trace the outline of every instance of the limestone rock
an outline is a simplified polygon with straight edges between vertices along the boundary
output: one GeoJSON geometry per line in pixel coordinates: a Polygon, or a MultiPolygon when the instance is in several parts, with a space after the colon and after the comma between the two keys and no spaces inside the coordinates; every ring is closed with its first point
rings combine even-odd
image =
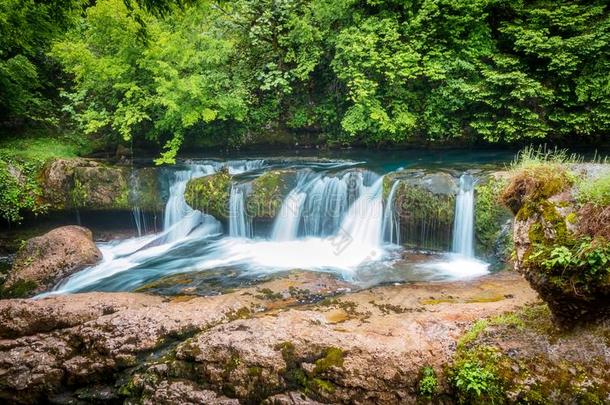
{"type": "Polygon", "coordinates": [[[53,286],[63,278],[89,265],[93,265],[103,257],[93,240],[91,231],[85,228],[77,226],[64,226],[53,230],[41,236],[29,239],[17,254],[13,267],[3,286],[3,295],[21,297],[39,293],[53,286]]]}

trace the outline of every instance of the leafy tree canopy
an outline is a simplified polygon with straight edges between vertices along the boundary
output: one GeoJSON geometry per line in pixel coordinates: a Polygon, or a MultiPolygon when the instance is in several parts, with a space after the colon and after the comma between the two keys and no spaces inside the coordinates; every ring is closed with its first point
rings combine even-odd
{"type": "Polygon", "coordinates": [[[561,1],[531,0],[273,0],[200,1],[100,0],[95,2],[69,1],[0,0],[0,108],[6,117],[37,119],[62,117],[54,107],[59,105],[83,133],[108,137],[114,143],[136,140],[165,146],[158,163],[172,162],[183,141],[221,137],[223,144],[238,145],[251,142],[255,134],[267,132],[317,133],[325,143],[394,144],[415,140],[472,142],[515,142],[536,139],[565,140],[608,136],[610,125],[610,7],[605,0],[561,1]],[[64,97],[55,97],[60,88],[64,97]]]}

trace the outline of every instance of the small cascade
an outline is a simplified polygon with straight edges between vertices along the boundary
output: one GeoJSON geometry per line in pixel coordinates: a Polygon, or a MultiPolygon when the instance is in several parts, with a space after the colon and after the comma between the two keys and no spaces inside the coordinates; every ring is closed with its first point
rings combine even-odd
{"type": "Polygon", "coordinates": [[[187,184],[190,179],[212,174],[216,171],[214,165],[192,165],[189,170],[181,170],[174,173],[174,178],[169,190],[169,197],[165,207],[164,220],[164,231],[167,232],[166,238],[167,242],[177,241],[185,237],[196,227],[200,224],[202,219],[201,212],[192,209],[186,202],[184,196],[187,184]]]}
{"type": "Polygon", "coordinates": [[[333,234],[337,231],[342,220],[347,210],[348,204],[348,180],[351,174],[349,173],[341,177],[318,177],[309,188],[303,217],[304,231],[304,236],[327,236],[333,234]]]}
{"type": "Polygon", "coordinates": [[[375,248],[380,246],[382,241],[381,232],[382,228],[383,212],[382,193],[383,177],[376,180],[371,186],[362,186],[361,195],[350,207],[341,225],[341,231],[358,244],[375,248]]]}
{"type": "Polygon", "coordinates": [[[132,170],[130,178],[131,187],[130,190],[130,200],[132,207],[132,215],[136,229],[138,237],[140,237],[147,233],[148,233],[148,228],[145,214],[138,205],[139,201],[139,194],[140,188],[139,183],[139,179],[135,170],[132,170]]]}
{"type": "Polygon", "coordinates": [[[265,166],[266,162],[262,159],[255,160],[233,160],[228,162],[227,165],[230,174],[233,175],[239,174],[251,171],[260,169],[265,166]]]}
{"type": "Polygon", "coordinates": [[[140,237],[148,233],[148,229],[146,217],[144,213],[139,206],[133,206],[132,210],[132,214],[136,228],[138,237],[140,237]]]}
{"type": "Polygon", "coordinates": [[[244,186],[233,184],[231,188],[229,203],[229,234],[233,237],[251,237],[251,228],[249,219],[246,213],[245,200],[245,194],[244,186]]]}
{"type": "Polygon", "coordinates": [[[271,237],[274,241],[289,241],[297,238],[302,211],[307,195],[306,193],[301,191],[297,188],[296,188],[290,192],[283,203],[275,221],[271,237]]]}
{"type": "Polygon", "coordinates": [[[475,180],[470,174],[465,174],[460,177],[460,182],[458,194],[456,199],[455,214],[453,233],[453,252],[461,255],[467,258],[474,258],[474,188],[475,180]]]}
{"type": "Polygon", "coordinates": [[[396,211],[395,206],[395,194],[401,181],[395,181],[392,186],[388,195],[384,211],[382,231],[383,240],[391,243],[400,244],[400,229],[399,216],[396,211]]]}
{"type": "MultiPolygon", "coordinates": [[[[364,183],[364,177],[367,172],[349,172],[341,176],[325,176],[307,171],[298,173],[297,184],[284,201],[274,224],[272,235],[272,239],[280,241],[295,240],[298,236],[319,237],[333,235],[337,233],[350,205],[359,198],[365,188],[364,183]]],[[[368,174],[368,179],[375,180],[380,176],[368,174]]]]}

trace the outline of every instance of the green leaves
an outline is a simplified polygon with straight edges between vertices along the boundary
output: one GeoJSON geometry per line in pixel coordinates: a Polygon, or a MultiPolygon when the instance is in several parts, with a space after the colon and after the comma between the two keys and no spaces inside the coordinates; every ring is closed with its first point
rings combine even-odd
{"type": "Polygon", "coordinates": [[[162,161],[172,161],[182,142],[206,143],[205,136],[234,146],[268,131],[272,139],[284,132],[321,134],[328,143],[394,144],[412,140],[442,142],[456,137],[466,142],[516,142],[534,139],[566,139],[607,135],[610,127],[610,12],[603,0],[572,1],[424,0],[401,2],[394,0],[280,0],[196,1],[99,0],[93,6],[80,0],[39,2],[31,0],[0,0],[0,109],[5,115],[54,122],[52,94],[63,94],[63,111],[68,113],[86,134],[109,136],[114,141],[150,141],[167,147],[162,161]],[[52,75],[55,57],[73,82],[65,84],[52,75]]]}
{"type": "Polygon", "coordinates": [[[209,3],[205,2],[184,11],[175,10],[173,14],[164,19],[150,15],[131,4],[132,10],[127,8],[122,0],[104,0],[89,9],[84,26],[72,32],[69,38],[54,45],[53,55],[59,58],[65,69],[74,74],[75,88],[68,98],[74,103],[71,111],[86,133],[113,131],[125,141],[144,136],[155,141],[165,141],[164,151],[157,163],[172,163],[185,137],[198,126],[220,120],[243,120],[246,109],[246,94],[241,81],[234,78],[228,68],[234,53],[233,41],[224,37],[213,24],[213,19],[219,17],[209,3]],[[146,24],[147,36],[145,42],[137,35],[142,26],[131,17],[136,12],[146,24]]]}

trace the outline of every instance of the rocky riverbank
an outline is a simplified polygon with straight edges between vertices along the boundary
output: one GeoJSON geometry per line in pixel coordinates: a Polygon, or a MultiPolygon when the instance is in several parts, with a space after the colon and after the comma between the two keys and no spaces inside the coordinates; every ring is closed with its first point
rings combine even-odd
{"type": "MultiPolygon", "coordinates": [[[[166,387],[177,385],[186,390],[193,402],[199,395],[232,398],[251,403],[296,390],[322,401],[336,402],[357,401],[384,403],[416,400],[420,370],[431,365],[441,376],[455,353],[457,341],[471,323],[482,317],[500,314],[534,301],[536,295],[513,273],[505,273],[470,282],[387,286],[346,294],[347,286],[331,277],[312,273],[298,273],[262,285],[219,296],[203,298],[181,297],[166,298],[136,293],[92,293],[53,297],[40,300],[6,300],[0,302],[0,396],[9,401],[28,403],[47,398],[60,402],[70,399],[92,399],[96,394],[112,400],[127,399],[171,400],[176,393],[166,387]]],[[[441,392],[450,392],[446,380],[442,380],[441,392]]]]}
{"type": "Polygon", "coordinates": [[[607,349],[610,324],[601,324],[567,333],[554,329],[547,311],[537,303],[536,295],[519,275],[508,271],[471,281],[382,286],[351,293],[347,284],[325,275],[299,272],[263,284],[214,297],[179,296],[168,298],[138,293],[91,293],[52,297],[39,300],[0,300],[0,397],[9,402],[30,403],[46,400],[57,403],[92,402],[161,403],[305,403],[305,399],[325,403],[411,403],[430,400],[448,403],[475,397],[469,384],[491,384],[496,390],[484,393],[513,402],[520,398],[554,398],[561,402],[572,398],[576,391],[584,398],[609,399],[607,349]],[[479,357],[487,359],[483,370],[477,370],[479,357]]]}

